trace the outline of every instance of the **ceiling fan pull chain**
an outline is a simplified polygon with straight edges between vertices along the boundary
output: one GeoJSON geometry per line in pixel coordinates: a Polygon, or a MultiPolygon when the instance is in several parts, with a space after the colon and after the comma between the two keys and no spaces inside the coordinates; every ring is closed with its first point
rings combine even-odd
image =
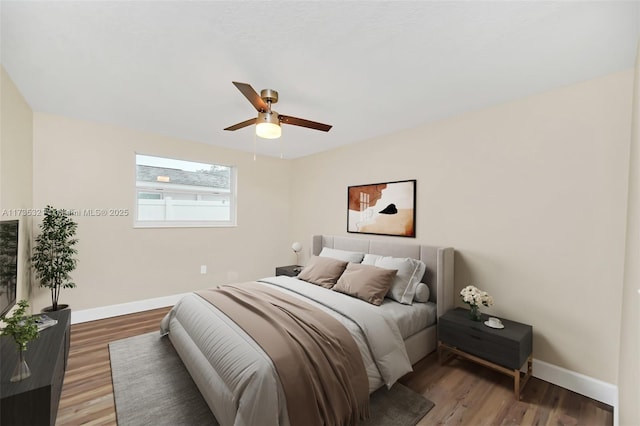
{"type": "Polygon", "coordinates": [[[257,137],[254,131],[253,133],[253,137],[254,141],[253,148],[254,146],[253,153],[253,158],[254,162],[255,162],[257,158],[256,158],[257,140],[256,142],[257,137]]]}

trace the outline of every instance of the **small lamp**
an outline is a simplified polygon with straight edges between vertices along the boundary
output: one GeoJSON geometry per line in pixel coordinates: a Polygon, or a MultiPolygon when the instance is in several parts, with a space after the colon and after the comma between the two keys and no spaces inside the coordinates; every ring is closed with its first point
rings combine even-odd
{"type": "Polygon", "coordinates": [[[301,243],[297,242],[294,242],[291,247],[292,247],[292,249],[296,255],[296,265],[299,263],[298,258],[298,253],[302,250],[302,246],[301,243]]]}

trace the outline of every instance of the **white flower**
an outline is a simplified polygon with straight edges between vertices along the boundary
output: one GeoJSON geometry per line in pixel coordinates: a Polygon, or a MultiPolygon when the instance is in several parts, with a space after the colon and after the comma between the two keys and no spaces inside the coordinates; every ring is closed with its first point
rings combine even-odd
{"type": "Polygon", "coordinates": [[[481,304],[485,306],[491,306],[494,302],[492,297],[485,291],[483,291],[474,286],[470,285],[462,289],[460,293],[464,302],[472,306],[476,306],[481,304]]]}

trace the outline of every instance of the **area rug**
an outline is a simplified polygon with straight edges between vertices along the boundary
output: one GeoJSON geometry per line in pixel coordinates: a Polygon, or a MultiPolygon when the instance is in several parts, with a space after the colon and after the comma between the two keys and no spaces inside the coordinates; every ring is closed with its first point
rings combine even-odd
{"type": "MultiPolygon", "coordinates": [[[[184,425],[218,425],[215,419],[169,340],[160,336],[158,331],[113,342],[109,344],[111,366],[117,421],[119,426],[165,425],[169,426],[184,425]]],[[[435,404],[397,382],[389,391],[384,387],[371,395],[370,418],[361,425],[368,426],[414,426],[435,404]]]]}

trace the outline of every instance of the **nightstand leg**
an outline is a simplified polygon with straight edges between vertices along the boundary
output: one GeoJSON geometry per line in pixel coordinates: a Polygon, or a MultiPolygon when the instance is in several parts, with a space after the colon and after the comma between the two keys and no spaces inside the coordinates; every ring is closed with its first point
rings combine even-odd
{"type": "Polygon", "coordinates": [[[443,365],[449,361],[454,355],[450,347],[440,341],[438,341],[437,352],[438,350],[438,360],[440,365],[443,365]],[[449,351],[449,353],[446,352],[449,351]]]}
{"type": "Polygon", "coordinates": [[[520,369],[512,369],[498,365],[486,360],[463,351],[440,341],[439,342],[437,347],[439,364],[443,365],[453,357],[458,356],[469,360],[498,371],[502,373],[513,377],[514,383],[514,395],[517,401],[520,399],[521,392],[524,387],[532,375],[532,355],[529,355],[527,362],[527,370],[522,377],[520,369]]]}
{"type": "Polygon", "coordinates": [[[530,355],[527,360],[527,370],[521,380],[520,374],[520,370],[514,370],[514,391],[516,400],[520,400],[520,393],[532,375],[532,355],[530,355]]]}

